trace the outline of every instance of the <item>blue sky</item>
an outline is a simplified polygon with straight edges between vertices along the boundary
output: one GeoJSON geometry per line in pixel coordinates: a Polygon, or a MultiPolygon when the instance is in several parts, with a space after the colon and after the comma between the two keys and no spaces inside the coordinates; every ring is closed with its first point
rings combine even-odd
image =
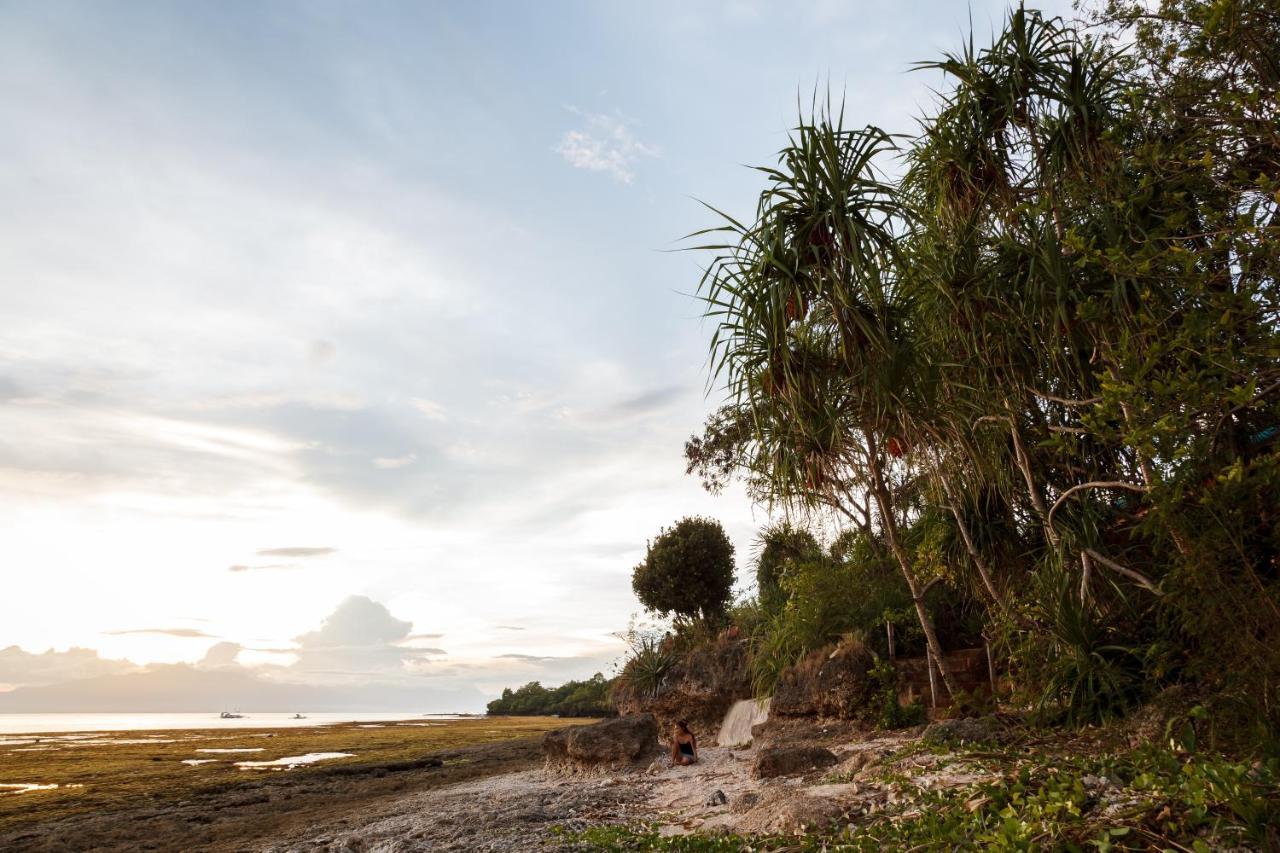
{"type": "MultiPolygon", "coordinates": [[[[747,215],[761,183],[743,164],[770,163],[802,101],[830,83],[852,119],[907,133],[941,79],[908,68],[962,42],[971,17],[980,41],[1006,8],[997,2],[849,2],[803,3],[0,2],[0,323],[0,555],[8,593],[0,598],[0,647],[95,649],[105,661],[200,663],[216,642],[218,666],[247,666],[264,678],[322,683],[336,668],[307,668],[318,657],[306,639],[341,621],[350,677],[399,684],[425,679],[492,692],[505,683],[588,675],[618,657],[617,632],[636,609],[628,574],[657,528],[693,512],[722,518],[737,543],[744,580],[752,532],[765,518],[736,492],[713,500],[684,475],[680,446],[715,401],[704,398],[707,327],[698,320],[696,256],[667,250],[711,219],[695,198],[747,215]]],[[[41,683],[40,667],[25,657],[7,675],[0,657],[0,690],[41,683]]]]}

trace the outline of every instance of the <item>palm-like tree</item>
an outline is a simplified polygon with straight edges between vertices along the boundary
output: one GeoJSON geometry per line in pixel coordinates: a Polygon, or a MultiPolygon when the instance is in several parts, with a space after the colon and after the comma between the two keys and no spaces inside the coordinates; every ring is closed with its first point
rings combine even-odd
{"type": "Polygon", "coordinates": [[[912,595],[924,635],[949,691],[957,691],[923,599],[928,585],[917,576],[900,531],[902,509],[895,493],[906,472],[897,460],[908,442],[918,357],[913,345],[910,310],[895,286],[895,252],[902,216],[889,185],[879,176],[878,161],[896,149],[887,134],[873,127],[849,131],[829,108],[795,130],[776,167],[761,169],[771,184],[761,195],[754,222],[747,226],[726,215],[724,225],[700,234],[717,234],[729,240],[699,247],[717,250],[700,289],[718,326],[713,341],[713,363],[734,404],[751,414],[754,423],[753,468],[767,472],[775,499],[833,508],[867,530],[877,528],[896,559],[912,595]]]}

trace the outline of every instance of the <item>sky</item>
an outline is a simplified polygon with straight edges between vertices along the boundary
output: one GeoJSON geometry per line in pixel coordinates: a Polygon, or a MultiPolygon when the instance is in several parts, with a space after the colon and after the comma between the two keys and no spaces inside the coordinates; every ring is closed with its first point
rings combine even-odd
{"type": "Polygon", "coordinates": [[[909,134],[942,80],[910,65],[961,45],[972,23],[980,42],[1006,11],[1004,2],[488,2],[30,2],[0,5],[0,390],[0,697],[57,684],[74,700],[77,680],[234,671],[253,682],[386,691],[389,703],[420,687],[440,690],[430,711],[475,710],[504,686],[609,673],[625,647],[615,636],[640,609],[628,582],[649,538],[686,514],[719,518],[737,545],[740,587],[749,588],[751,539],[768,516],[736,490],[713,498],[683,473],[682,444],[719,400],[706,386],[708,327],[696,298],[699,257],[677,250],[684,235],[715,222],[698,200],[747,216],[762,185],[747,165],[769,164],[814,88],[844,95],[847,121],[909,134]]]}

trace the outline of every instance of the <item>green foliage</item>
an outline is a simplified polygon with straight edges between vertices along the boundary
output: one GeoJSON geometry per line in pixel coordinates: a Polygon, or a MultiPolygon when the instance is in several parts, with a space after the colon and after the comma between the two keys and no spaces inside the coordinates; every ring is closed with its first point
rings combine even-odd
{"type": "Polygon", "coordinates": [[[487,713],[491,715],[532,716],[556,715],[570,717],[594,717],[611,716],[614,712],[608,697],[613,682],[604,678],[603,674],[597,673],[590,679],[583,681],[568,681],[555,688],[545,688],[538,682],[530,682],[517,689],[506,688],[499,699],[491,701],[487,706],[487,713]]]}
{"type": "Polygon", "coordinates": [[[645,560],[634,569],[632,584],[636,596],[646,608],[664,616],[673,613],[686,619],[699,617],[710,618],[723,615],[730,601],[734,573],[733,546],[719,523],[709,519],[690,517],[681,520],[672,529],[663,529],[655,541],[649,543],[645,560]]]}
{"type": "MultiPolygon", "coordinates": [[[[1123,630],[1132,623],[1123,618],[1106,618],[1079,600],[1074,579],[1062,571],[1047,566],[1036,578],[1038,590],[1032,615],[1035,629],[1020,635],[1014,654],[1038,694],[1034,699],[1037,710],[1051,720],[1062,718],[1070,724],[1099,723],[1123,713],[1157,685],[1148,680],[1141,648],[1125,644],[1125,638],[1136,638],[1136,632],[1123,630]]],[[[1112,617],[1137,617],[1127,605],[1124,593],[1116,586],[1109,607],[1112,617]]]]}
{"type": "Polygon", "coordinates": [[[767,612],[778,612],[786,603],[789,593],[783,586],[783,580],[792,564],[821,557],[822,549],[812,533],[789,522],[783,522],[764,529],[757,538],[756,569],[757,588],[760,603],[767,612]]]}
{"type": "Polygon", "coordinates": [[[643,696],[655,696],[661,690],[667,676],[680,660],[670,641],[650,636],[643,636],[635,639],[631,647],[629,655],[619,675],[620,680],[636,693],[643,696]]]}
{"type": "Polygon", "coordinates": [[[600,851],[673,851],[708,853],[747,850],[798,853],[847,853],[915,849],[979,849],[1005,851],[1062,850],[1135,851],[1175,849],[1206,853],[1219,848],[1273,849],[1280,840],[1280,764],[1249,765],[1212,758],[1184,758],[1164,750],[1148,750],[1125,756],[1081,757],[1060,756],[1027,763],[1002,780],[939,790],[916,789],[905,776],[895,783],[909,799],[906,814],[869,815],[833,833],[750,838],[727,835],[661,835],[655,827],[644,825],[595,827],[581,833],[559,832],[566,849],[600,851]],[[1126,798],[1105,811],[1094,780],[1107,779],[1125,788],[1126,798]]]}
{"type": "Polygon", "coordinates": [[[918,725],[926,721],[927,714],[923,704],[917,701],[905,706],[900,705],[898,698],[897,681],[897,672],[887,659],[878,659],[870,673],[880,707],[877,723],[878,728],[892,730],[906,728],[918,725]]]}
{"type": "MultiPolygon", "coordinates": [[[[1280,72],[1280,18],[1269,5],[1232,0],[1114,1],[1087,28],[1016,7],[985,48],[975,44],[919,66],[945,76],[938,103],[903,147],[882,129],[847,127],[842,109],[813,104],[764,178],[754,217],[727,217],[698,236],[713,256],[700,287],[714,326],[712,371],[727,400],[688,449],[689,468],[717,485],[739,475],[755,499],[854,520],[912,593],[940,578],[949,594],[920,611],[890,608],[918,619],[921,634],[965,635],[975,613],[1005,636],[1018,683],[1077,723],[1113,716],[1167,680],[1190,680],[1215,692],[1211,705],[1259,744],[1280,739],[1280,424],[1280,125],[1275,120],[1280,72]],[[883,178],[894,156],[907,164],[900,180],[883,178]]],[[[793,561],[768,584],[806,586],[783,605],[762,585],[776,616],[761,642],[763,678],[823,633],[867,624],[819,575],[840,573],[837,561],[793,561]]]]}

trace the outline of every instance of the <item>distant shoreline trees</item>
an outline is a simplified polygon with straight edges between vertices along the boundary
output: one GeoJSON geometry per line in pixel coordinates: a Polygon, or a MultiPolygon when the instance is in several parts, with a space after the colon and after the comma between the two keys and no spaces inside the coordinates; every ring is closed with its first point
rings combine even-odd
{"type": "Polygon", "coordinates": [[[613,682],[597,672],[592,678],[581,681],[567,681],[558,687],[546,688],[536,681],[528,683],[516,689],[506,688],[500,697],[487,704],[487,715],[530,716],[599,717],[614,715],[615,711],[609,701],[609,690],[613,682]]]}

